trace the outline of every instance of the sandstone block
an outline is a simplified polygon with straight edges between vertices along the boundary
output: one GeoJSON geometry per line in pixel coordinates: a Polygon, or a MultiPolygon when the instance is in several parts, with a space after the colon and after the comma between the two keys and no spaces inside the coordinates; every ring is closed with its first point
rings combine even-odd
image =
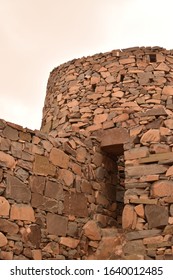
{"type": "Polygon", "coordinates": [[[61,237],[60,240],[60,244],[70,248],[73,249],[75,249],[78,245],[80,241],[80,240],[69,237],[61,237]]]}
{"type": "Polygon", "coordinates": [[[168,224],[168,211],[164,208],[166,207],[155,205],[146,205],[145,208],[145,213],[149,227],[150,228],[148,229],[161,227],[168,224]]]}
{"type": "Polygon", "coordinates": [[[129,115],[126,113],[121,113],[123,114],[116,116],[117,117],[113,118],[113,122],[116,123],[124,122],[125,121],[129,119],[129,115]]]}
{"type": "Polygon", "coordinates": [[[134,207],[134,208],[136,212],[139,217],[144,218],[145,216],[144,208],[143,204],[140,204],[134,207]]]}
{"type": "Polygon", "coordinates": [[[31,206],[35,208],[39,208],[43,206],[44,200],[44,196],[40,194],[36,193],[32,193],[31,202],[31,206]]]}
{"type": "Polygon", "coordinates": [[[14,169],[16,165],[15,159],[11,156],[10,155],[5,153],[1,151],[0,152],[0,165],[3,166],[7,167],[11,169],[14,169]]]}
{"type": "MultiPolygon", "coordinates": [[[[164,229],[163,234],[166,235],[173,235],[173,225],[167,225],[164,229]]],[[[165,235],[165,237],[166,237],[166,236],[165,235]]]]}
{"type": "Polygon", "coordinates": [[[164,86],[163,91],[162,89],[162,94],[166,95],[171,96],[173,95],[173,86],[164,86]]]}
{"type": "Polygon", "coordinates": [[[134,222],[136,219],[136,214],[134,210],[134,207],[131,205],[127,205],[129,204],[125,205],[123,212],[122,219],[122,228],[125,229],[129,229],[133,227],[134,222]]]}
{"type": "Polygon", "coordinates": [[[167,144],[158,143],[157,144],[153,144],[150,146],[150,150],[155,153],[159,153],[157,154],[162,153],[167,153],[171,151],[170,146],[166,145],[167,144]]]}
{"type": "Polygon", "coordinates": [[[164,115],[162,116],[167,116],[167,114],[163,107],[158,107],[160,108],[155,108],[148,110],[144,113],[141,114],[141,116],[159,116],[164,115]]]}
{"type": "Polygon", "coordinates": [[[34,225],[30,225],[26,230],[27,233],[26,234],[27,241],[29,241],[32,246],[36,246],[34,247],[39,248],[41,240],[41,231],[40,226],[39,226],[35,224],[34,225]]]}
{"type": "Polygon", "coordinates": [[[166,197],[173,196],[173,182],[168,180],[160,180],[152,184],[151,189],[151,197],[166,197]]]}
{"type": "Polygon", "coordinates": [[[16,141],[14,140],[18,140],[19,136],[18,138],[18,131],[15,129],[9,126],[6,126],[4,130],[3,131],[4,136],[8,139],[16,141]]]}
{"type": "Polygon", "coordinates": [[[13,204],[11,208],[10,217],[11,220],[21,220],[35,222],[35,218],[33,208],[31,206],[24,204],[13,204]]]}
{"type": "Polygon", "coordinates": [[[60,215],[48,213],[46,219],[47,226],[47,230],[49,234],[53,234],[59,236],[66,236],[67,231],[67,227],[68,219],[65,217],[60,216],[60,215]]]}
{"type": "Polygon", "coordinates": [[[141,144],[146,145],[149,143],[155,143],[160,142],[160,131],[157,129],[149,129],[148,131],[144,133],[140,140],[141,144]]]}
{"type": "Polygon", "coordinates": [[[97,124],[98,124],[102,123],[106,121],[108,117],[108,114],[97,114],[99,115],[95,115],[94,119],[94,123],[97,124]]]}
{"type": "Polygon", "coordinates": [[[0,196],[0,216],[8,216],[9,214],[10,206],[9,202],[5,199],[5,197],[0,196]]]}
{"type": "Polygon", "coordinates": [[[51,163],[49,161],[46,157],[36,154],[35,156],[35,160],[33,166],[33,172],[36,174],[45,176],[49,175],[54,176],[56,172],[56,167],[51,163]]]}
{"type": "Polygon", "coordinates": [[[9,175],[7,175],[7,182],[6,193],[6,197],[9,198],[13,199],[18,202],[22,202],[29,203],[31,199],[31,192],[27,185],[26,185],[17,178],[13,176],[9,175]]]}
{"type": "Polygon", "coordinates": [[[87,217],[88,215],[87,203],[87,199],[84,194],[80,193],[67,193],[65,194],[64,203],[64,213],[68,215],[73,215],[77,217],[87,217]]]}
{"type": "Polygon", "coordinates": [[[167,171],[167,168],[163,165],[154,164],[142,165],[143,164],[136,166],[129,166],[125,168],[126,173],[127,171],[127,176],[137,176],[150,175],[161,174],[167,171]]]}
{"type": "Polygon", "coordinates": [[[56,182],[51,181],[47,181],[45,191],[45,196],[59,200],[62,200],[64,196],[63,193],[63,189],[61,184],[56,182]]]}
{"type": "Polygon", "coordinates": [[[31,191],[36,193],[43,194],[45,186],[46,179],[44,178],[46,177],[40,176],[30,176],[30,183],[31,191]]]}
{"type": "Polygon", "coordinates": [[[86,236],[91,240],[101,240],[101,230],[97,223],[95,221],[91,220],[89,221],[85,224],[83,228],[84,234],[86,236]]]}
{"type": "Polygon", "coordinates": [[[173,204],[171,204],[170,207],[170,215],[173,216],[173,204]]]}
{"type": "Polygon", "coordinates": [[[92,186],[90,182],[86,180],[82,180],[81,187],[81,191],[84,193],[88,194],[92,194],[92,186]]]}
{"type": "Polygon", "coordinates": [[[49,242],[43,249],[43,251],[44,251],[53,255],[53,256],[57,256],[55,255],[59,254],[60,250],[59,249],[59,244],[57,242],[51,241],[53,242],[49,242]]]}
{"type": "Polygon", "coordinates": [[[77,161],[83,163],[85,162],[87,156],[87,152],[85,148],[83,147],[79,147],[81,148],[78,148],[76,152],[77,152],[76,157],[77,161]]]}
{"type": "Polygon", "coordinates": [[[159,235],[159,236],[152,237],[148,237],[143,239],[143,243],[147,245],[150,244],[158,244],[162,242],[163,242],[163,236],[159,235]]]}
{"type": "Polygon", "coordinates": [[[133,241],[129,241],[124,245],[123,250],[123,251],[125,255],[136,254],[144,255],[146,254],[146,250],[142,240],[131,240],[133,241]]]}
{"type": "Polygon", "coordinates": [[[122,128],[114,128],[110,129],[103,131],[103,133],[101,137],[101,147],[103,148],[109,146],[115,145],[122,144],[126,143],[130,141],[130,138],[128,133],[126,129],[122,128]]]}
{"type": "Polygon", "coordinates": [[[2,247],[6,245],[7,245],[8,241],[4,234],[1,232],[0,233],[0,247],[2,247]]]}
{"type": "Polygon", "coordinates": [[[168,119],[164,121],[165,126],[169,129],[173,129],[173,119],[168,119]]]}
{"type": "Polygon", "coordinates": [[[33,249],[35,250],[32,250],[32,254],[33,260],[42,260],[42,255],[41,250],[37,249],[33,249]]]}
{"type": "Polygon", "coordinates": [[[60,166],[59,167],[67,169],[69,164],[69,156],[61,150],[56,148],[52,148],[51,153],[50,151],[50,156],[49,158],[52,163],[56,166],[60,166]]]}
{"type": "Polygon", "coordinates": [[[173,166],[172,166],[170,167],[169,167],[166,173],[166,177],[167,176],[170,177],[168,176],[173,176],[173,166]]]}
{"type": "Polygon", "coordinates": [[[122,251],[123,251],[122,248],[124,243],[124,239],[123,235],[121,235],[117,236],[103,237],[96,251],[95,256],[97,260],[107,260],[116,259],[120,259],[122,254],[123,254],[122,251]]]}
{"type": "Polygon", "coordinates": [[[98,76],[92,76],[91,79],[91,85],[92,85],[96,84],[100,82],[100,77],[98,76]]]}
{"type": "Polygon", "coordinates": [[[164,71],[169,72],[170,68],[168,67],[166,63],[162,62],[155,68],[155,69],[159,71],[164,71]]]}
{"type": "Polygon", "coordinates": [[[135,148],[128,150],[130,151],[125,151],[124,154],[125,160],[134,159],[140,158],[147,157],[149,153],[149,151],[147,147],[138,147],[140,148],[135,148]]]}
{"type": "Polygon", "coordinates": [[[143,238],[156,236],[161,234],[162,230],[160,229],[152,229],[150,230],[142,230],[130,232],[126,233],[126,237],[128,241],[129,240],[142,239],[143,238]]]}
{"type": "Polygon", "coordinates": [[[135,58],[123,58],[119,60],[119,63],[125,65],[123,64],[128,64],[135,63],[135,58]]]}
{"type": "Polygon", "coordinates": [[[18,233],[19,229],[19,226],[17,224],[5,219],[0,218],[0,231],[11,234],[15,234],[18,233]]]}
{"type": "Polygon", "coordinates": [[[172,158],[173,154],[173,152],[168,152],[170,153],[153,154],[149,155],[148,157],[139,159],[139,163],[145,163],[156,162],[160,162],[164,161],[169,160],[172,158]]]}
{"type": "Polygon", "coordinates": [[[70,171],[65,169],[60,169],[58,175],[59,173],[59,177],[58,177],[59,179],[64,181],[65,185],[69,187],[73,185],[74,178],[74,174],[70,171]]]}
{"type": "Polygon", "coordinates": [[[0,254],[0,260],[12,260],[13,258],[13,252],[11,252],[1,251],[0,254]]]}

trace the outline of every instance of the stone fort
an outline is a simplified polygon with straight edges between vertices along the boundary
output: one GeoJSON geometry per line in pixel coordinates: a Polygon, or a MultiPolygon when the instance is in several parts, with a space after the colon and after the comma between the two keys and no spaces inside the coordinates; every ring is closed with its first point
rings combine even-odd
{"type": "Polygon", "coordinates": [[[50,74],[48,82],[41,129],[34,131],[0,119],[0,260],[21,260],[25,259],[44,260],[78,260],[113,259],[168,260],[173,259],[173,106],[173,51],[158,47],[136,47],[122,50],[118,50],[73,60],[54,69],[50,74]]]}

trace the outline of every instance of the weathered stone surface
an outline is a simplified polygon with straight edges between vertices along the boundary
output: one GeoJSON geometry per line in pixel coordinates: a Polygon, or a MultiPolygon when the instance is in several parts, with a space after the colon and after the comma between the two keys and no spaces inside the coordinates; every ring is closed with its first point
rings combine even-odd
{"type": "Polygon", "coordinates": [[[84,232],[84,235],[88,237],[91,240],[101,240],[101,230],[97,223],[95,221],[91,220],[92,221],[89,221],[85,224],[83,228],[84,232]]]}
{"type": "Polygon", "coordinates": [[[149,229],[157,227],[161,227],[168,224],[168,211],[164,208],[166,207],[155,205],[146,205],[145,208],[145,213],[149,227],[149,229]]]}
{"type": "Polygon", "coordinates": [[[109,146],[115,145],[122,144],[129,142],[130,138],[129,139],[129,135],[126,129],[122,128],[113,128],[104,131],[101,137],[101,148],[103,148],[109,146]]]}
{"type": "Polygon", "coordinates": [[[161,153],[166,153],[171,152],[170,146],[160,143],[156,143],[158,144],[153,144],[150,146],[150,150],[151,152],[160,154],[161,153]]]}
{"type": "Polygon", "coordinates": [[[76,158],[78,162],[83,163],[86,161],[87,153],[86,149],[83,147],[81,147],[77,149],[76,154],[76,158]]]}
{"type": "Polygon", "coordinates": [[[31,206],[35,208],[39,208],[43,205],[44,199],[43,195],[36,193],[32,193],[31,202],[31,206]]]}
{"type": "Polygon", "coordinates": [[[138,176],[159,174],[165,173],[167,169],[164,165],[152,164],[144,165],[140,164],[142,165],[134,166],[129,166],[125,168],[125,172],[126,171],[128,176],[138,176]]]}
{"type": "Polygon", "coordinates": [[[145,216],[144,208],[143,204],[140,204],[136,206],[135,205],[134,209],[139,217],[144,218],[145,216]]]}
{"type": "Polygon", "coordinates": [[[143,239],[143,238],[156,236],[161,234],[162,230],[160,229],[154,229],[150,230],[143,230],[130,232],[126,233],[126,237],[128,240],[143,239]]]}
{"type": "Polygon", "coordinates": [[[124,229],[128,229],[133,228],[135,227],[134,223],[136,222],[136,214],[134,210],[134,207],[131,205],[125,205],[123,212],[122,219],[122,228],[124,229]]]}
{"type": "Polygon", "coordinates": [[[54,257],[57,253],[58,255],[60,251],[59,248],[59,244],[56,242],[52,242],[54,241],[50,242],[43,248],[43,252],[44,251],[53,255],[54,257]]]}
{"type": "Polygon", "coordinates": [[[135,148],[128,150],[130,151],[125,151],[124,154],[125,160],[134,159],[146,157],[149,155],[149,151],[147,147],[138,147],[140,148],[135,148]]]}
{"type": "Polygon", "coordinates": [[[6,245],[7,245],[8,241],[4,234],[1,232],[0,233],[0,247],[2,247],[6,245]]]}
{"type": "Polygon", "coordinates": [[[166,160],[170,160],[171,157],[172,159],[173,153],[173,152],[168,152],[170,153],[153,154],[149,155],[148,157],[139,159],[139,162],[142,163],[158,162],[162,162],[166,160]]]}
{"type": "Polygon", "coordinates": [[[29,203],[31,198],[31,192],[27,185],[26,185],[23,183],[17,178],[13,176],[9,175],[7,177],[6,197],[9,198],[11,198],[18,202],[22,202],[29,203]]]}
{"type": "Polygon", "coordinates": [[[31,244],[37,248],[39,248],[41,240],[41,231],[40,226],[39,226],[35,224],[36,225],[30,225],[27,229],[27,239],[31,244]]]}
{"type": "Polygon", "coordinates": [[[5,197],[0,196],[0,216],[8,216],[9,214],[10,206],[9,202],[5,199],[5,197]]]}
{"type": "Polygon", "coordinates": [[[145,247],[142,240],[131,240],[133,241],[129,241],[124,245],[123,250],[125,254],[125,255],[136,254],[142,255],[146,255],[146,252],[145,247]]]}
{"type": "Polygon", "coordinates": [[[63,180],[65,184],[65,185],[69,187],[73,185],[74,178],[74,174],[70,171],[65,169],[60,169],[59,171],[59,175],[58,179],[61,180],[63,180]]]}
{"type": "Polygon", "coordinates": [[[41,250],[37,249],[33,249],[35,250],[32,250],[32,254],[33,260],[42,260],[42,255],[41,250]]]}
{"type": "Polygon", "coordinates": [[[172,181],[164,180],[160,180],[152,184],[151,189],[151,197],[166,197],[173,196],[173,183],[172,181]]]}
{"type": "Polygon", "coordinates": [[[155,143],[160,142],[160,131],[157,129],[151,129],[149,130],[143,134],[143,135],[140,140],[141,144],[146,145],[149,143],[155,143]]]}
{"type": "Polygon", "coordinates": [[[1,151],[0,152],[0,165],[3,166],[7,167],[11,169],[14,169],[16,165],[15,159],[11,156],[10,155],[5,153],[1,151]]]}
{"type": "Polygon", "coordinates": [[[94,119],[94,123],[97,124],[105,122],[107,120],[108,114],[97,114],[99,115],[95,115],[94,119]]]}
{"type": "Polygon", "coordinates": [[[15,220],[21,220],[35,222],[35,217],[33,208],[31,206],[24,204],[14,204],[11,206],[10,219],[15,220]]]}
{"type": "Polygon", "coordinates": [[[169,95],[167,96],[172,96],[173,94],[173,87],[171,86],[164,86],[163,91],[162,89],[162,94],[169,95]]]}
{"type": "Polygon", "coordinates": [[[18,233],[19,229],[19,226],[15,223],[5,219],[0,218],[0,231],[7,233],[12,234],[18,233]]]}
{"type": "Polygon", "coordinates": [[[120,236],[116,236],[104,237],[102,238],[101,242],[100,242],[95,254],[91,259],[102,260],[120,259],[122,254],[122,249],[124,242],[124,236],[122,235],[118,235],[120,236]]]}
{"type": "Polygon", "coordinates": [[[129,115],[126,113],[124,113],[120,115],[115,117],[114,119],[113,117],[113,122],[116,123],[122,122],[128,120],[129,119],[129,115]]]}
{"type": "Polygon", "coordinates": [[[63,194],[63,190],[62,185],[56,182],[51,181],[47,181],[45,191],[45,196],[47,196],[51,198],[57,199],[58,200],[62,200],[64,196],[63,194]]]}
{"type": "Polygon", "coordinates": [[[163,236],[159,235],[159,236],[152,237],[148,237],[143,239],[143,243],[147,245],[150,244],[158,244],[162,242],[163,242],[163,236]]]}
{"type": "Polygon", "coordinates": [[[59,167],[67,169],[69,164],[69,156],[61,150],[56,148],[52,148],[51,153],[50,151],[50,156],[49,158],[52,163],[56,166],[60,166],[59,167]]]}
{"type": "Polygon", "coordinates": [[[170,167],[169,167],[166,173],[166,177],[167,176],[170,177],[168,176],[173,176],[173,166],[172,166],[170,167]]]}
{"type": "Polygon", "coordinates": [[[30,183],[31,191],[34,192],[41,194],[43,194],[45,186],[46,179],[44,178],[46,177],[40,176],[30,176],[30,183]]]}
{"type": "Polygon", "coordinates": [[[64,213],[68,215],[73,215],[77,217],[86,217],[88,216],[87,201],[87,200],[84,194],[80,193],[67,193],[65,194],[64,203],[64,213]]]}
{"type": "Polygon", "coordinates": [[[92,194],[92,186],[90,182],[86,180],[82,180],[81,187],[81,191],[86,194],[92,194]]]}
{"type": "Polygon", "coordinates": [[[166,235],[173,235],[173,225],[167,225],[164,229],[163,234],[166,235]]]}
{"type": "Polygon", "coordinates": [[[0,254],[0,260],[12,260],[13,258],[13,252],[11,252],[1,251],[0,254]]]}
{"type": "Polygon", "coordinates": [[[60,244],[61,244],[72,249],[75,249],[78,245],[80,241],[80,240],[69,237],[61,237],[60,240],[60,244]]]}
{"type": "Polygon", "coordinates": [[[167,114],[164,108],[162,107],[158,107],[160,108],[155,108],[148,110],[144,113],[141,113],[141,116],[161,116],[159,115],[167,116],[167,114]]]}
{"type": "Polygon", "coordinates": [[[164,121],[165,126],[170,129],[173,129],[173,119],[168,119],[164,121]]]}
{"type": "Polygon", "coordinates": [[[45,157],[40,155],[35,155],[35,160],[33,166],[33,171],[35,174],[47,176],[48,175],[54,176],[56,171],[56,167],[51,163],[49,162],[48,158],[45,157]]]}
{"type": "Polygon", "coordinates": [[[59,215],[48,213],[46,218],[47,228],[48,233],[53,234],[59,236],[65,236],[67,232],[67,227],[68,219],[65,217],[63,217],[59,215]]]}
{"type": "Polygon", "coordinates": [[[173,204],[171,204],[170,207],[170,215],[173,216],[173,204]]]}
{"type": "Polygon", "coordinates": [[[9,139],[12,140],[18,140],[18,131],[15,129],[9,126],[6,126],[4,130],[3,131],[4,136],[9,139]]]}

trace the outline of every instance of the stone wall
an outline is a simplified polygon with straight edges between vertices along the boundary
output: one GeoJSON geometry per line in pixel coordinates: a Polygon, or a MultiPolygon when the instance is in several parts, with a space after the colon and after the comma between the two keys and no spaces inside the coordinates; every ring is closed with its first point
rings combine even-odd
{"type": "Polygon", "coordinates": [[[57,67],[51,72],[48,82],[41,131],[31,131],[3,121],[0,124],[0,164],[3,168],[0,172],[1,185],[0,220],[0,258],[55,259],[173,259],[173,149],[173,139],[172,135],[173,125],[173,51],[155,47],[153,48],[134,48],[123,50],[115,50],[111,52],[74,60],[57,67]]]}
{"type": "Polygon", "coordinates": [[[101,227],[115,226],[117,224],[116,220],[116,197],[115,186],[117,183],[117,163],[100,151],[99,143],[93,136],[85,140],[74,132],[66,140],[63,138],[55,138],[38,131],[32,131],[2,120],[0,122],[0,173],[0,259],[78,259],[87,258],[88,254],[88,245],[92,251],[95,251],[101,238],[101,227]]]}

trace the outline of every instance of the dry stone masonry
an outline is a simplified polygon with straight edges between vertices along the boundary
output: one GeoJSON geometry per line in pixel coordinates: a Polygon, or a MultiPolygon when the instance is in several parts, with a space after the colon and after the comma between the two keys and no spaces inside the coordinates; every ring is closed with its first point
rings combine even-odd
{"type": "Polygon", "coordinates": [[[158,47],[148,48],[141,47],[114,51],[74,60],[59,66],[51,72],[48,82],[41,129],[33,131],[0,119],[0,259],[35,259],[54,259],[58,260],[71,259],[173,259],[173,51],[158,47]]]}

